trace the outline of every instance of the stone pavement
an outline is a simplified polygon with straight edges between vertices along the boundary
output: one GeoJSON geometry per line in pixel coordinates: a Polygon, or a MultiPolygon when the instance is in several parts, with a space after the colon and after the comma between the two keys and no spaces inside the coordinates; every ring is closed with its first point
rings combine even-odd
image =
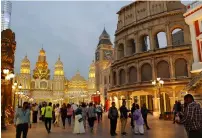
{"type": "MultiPolygon", "coordinates": [[[[64,130],[60,127],[53,127],[53,124],[52,126],[52,130],[50,134],[47,133],[45,129],[44,124],[41,122],[32,125],[32,127],[29,131],[28,134],[28,138],[95,138],[93,137],[100,138],[111,138],[110,134],[109,133],[110,128],[109,127],[109,121],[107,117],[107,115],[104,115],[102,123],[99,124],[95,123],[95,126],[94,133],[89,133],[91,132],[87,129],[86,133],[84,134],[76,135],[78,134],[72,134],[72,130],[73,126],[69,127],[67,126],[64,130]]],[[[132,133],[129,120],[128,121],[127,126],[127,130],[126,128],[128,135],[126,136],[121,136],[120,131],[120,121],[118,121],[117,130],[118,135],[113,138],[120,138],[124,137],[137,138],[187,138],[186,133],[183,126],[182,125],[174,124],[173,125],[171,121],[166,121],[158,120],[158,119],[151,116],[149,116],[148,119],[149,125],[151,128],[151,130],[145,130],[145,135],[135,135],[132,133]]],[[[14,126],[9,126],[7,131],[2,131],[1,136],[2,134],[2,138],[15,138],[15,130],[14,126]]]]}

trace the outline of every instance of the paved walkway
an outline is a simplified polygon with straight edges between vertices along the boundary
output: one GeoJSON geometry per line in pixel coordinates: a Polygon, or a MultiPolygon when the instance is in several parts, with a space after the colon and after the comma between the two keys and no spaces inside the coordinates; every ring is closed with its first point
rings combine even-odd
{"type": "MultiPolygon", "coordinates": [[[[90,133],[90,132],[87,128],[87,132],[84,134],[76,135],[78,134],[72,134],[72,130],[73,126],[64,128],[63,130],[61,127],[53,127],[52,125],[52,130],[50,134],[47,133],[45,129],[44,124],[41,122],[32,125],[32,127],[29,131],[28,134],[28,138],[78,138],[111,138],[110,134],[109,133],[109,119],[108,121],[106,114],[103,119],[102,123],[98,124],[96,122],[94,133],[90,133]]],[[[117,138],[127,137],[134,138],[187,138],[185,133],[184,128],[182,125],[174,124],[173,125],[171,121],[164,121],[158,120],[158,119],[151,116],[150,115],[148,121],[151,128],[151,130],[145,131],[145,136],[135,135],[132,134],[130,124],[128,119],[127,130],[128,135],[126,136],[121,136],[120,131],[120,121],[118,121],[118,125],[117,130],[118,136],[114,137],[117,138]]],[[[15,138],[15,130],[14,126],[9,126],[7,131],[2,131],[2,138],[15,138]]]]}

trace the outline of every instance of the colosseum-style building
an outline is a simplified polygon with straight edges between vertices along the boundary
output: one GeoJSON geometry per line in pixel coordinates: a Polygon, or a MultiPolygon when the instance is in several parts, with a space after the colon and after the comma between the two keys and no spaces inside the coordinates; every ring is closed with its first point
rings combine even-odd
{"type": "Polygon", "coordinates": [[[181,91],[191,79],[191,74],[192,54],[190,33],[189,28],[184,19],[183,14],[185,11],[185,6],[179,1],[160,1],[156,2],[152,1],[136,1],[122,8],[118,13],[118,20],[117,29],[115,35],[115,60],[111,65],[110,76],[112,84],[108,93],[108,99],[116,102],[117,107],[121,106],[121,102],[124,98],[127,102],[127,106],[130,107],[133,102],[137,102],[141,106],[145,103],[149,109],[154,111],[157,114],[171,111],[176,100],[181,100],[185,93],[181,91]],[[160,89],[156,89],[152,84],[152,80],[155,80],[160,77],[165,83],[160,89]]]}

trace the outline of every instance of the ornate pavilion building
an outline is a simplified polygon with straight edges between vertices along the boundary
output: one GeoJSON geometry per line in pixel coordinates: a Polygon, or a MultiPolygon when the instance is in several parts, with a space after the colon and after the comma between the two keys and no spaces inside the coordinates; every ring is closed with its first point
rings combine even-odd
{"type": "Polygon", "coordinates": [[[21,66],[20,73],[16,75],[16,79],[20,85],[21,83],[22,85],[22,89],[21,91],[26,95],[27,95],[35,100],[33,101],[38,103],[43,101],[52,102],[57,102],[63,100],[66,102],[78,103],[83,101],[88,102],[91,100],[91,95],[88,95],[95,92],[95,72],[94,61],[90,67],[89,74],[89,81],[85,80],[85,78],[81,76],[79,72],[77,71],[76,75],[71,78],[70,80],[66,79],[64,72],[63,64],[59,57],[56,63],[55,62],[55,67],[53,75],[53,77],[51,80],[50,74],[50,70],[48,66],[48,63],[46,59],[46,54],[43,48],[42,48],[39,53],[38,60],[33,71],[33,75],[31,75],[30,62],[27,56],[25,56],[23,60],[21,62],[21,66]]]}

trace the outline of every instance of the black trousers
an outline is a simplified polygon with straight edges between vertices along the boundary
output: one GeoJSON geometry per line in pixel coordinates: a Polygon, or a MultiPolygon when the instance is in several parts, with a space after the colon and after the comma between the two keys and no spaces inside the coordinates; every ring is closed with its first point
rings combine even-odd
{"type": "Polygon", "coordinates": [[[16,127],[16,138],[21,138],[21,134],[23,131],[23,138],[27,138],[28,128],[28,123],[24,123],[26,124],[18,124],[16,127]]]}
{"type": "Polygon", "coordinates": [[[37,119],[38,111],[33,111],[33,123],[37,123],[37,119]]]}
{"type": "Polygon", "coordinates": [[[116,133],[117,119],[117,118],[113,119],[110,119],[110,134],[113,135],[116,133]]]}
{"type": "Polygon", "coordinates": [[[94,125],[95,118],[93,117],[89,118],[88,117],[88,122],[91,129],[92,127],[93,129],[94,125]]]}
{"type": "Polygon", "coordinates": [[[70,126],[71,124],[71,118],[72,116],[71,115],[67,115],[68,123],[70,126]]]}
{"type": "Polygon", "coordinates": [[[174,122],[175,124],[175,119],[177,112],[174,112],[173,124],[174,122]]]}
{"type": "Polygon", "coordinates": [[[147,121],[147,116],[143,116],[144,122],[148,130],[149,127],[147,121]]]}
{"type": "Polygon", "coordinates": [[[102,113],[101,112],[97,112],[97,116],[98,122],[99,123],[102,117],[102,113]]]}
{"type": "Polygon", "coordinates": [[[63,123],[63,127],[65,127],[65,124],[66,116],[61,116],[62,122],[63,123]]]}
{"type": "Polygon", "coordinates": [[[134,120],[132,115],[131,120],[131,127],[134,128],[134,120]]]}
{"type": "Polygon", "coordinates": [[[45,126],[47,131],[50,132],[51,128],[51,119],[53,118],[45,118],[45,126]]]}
{"type": "Polygon", "coordinates": [[[194,131],[189,131],[188,134],[188,138],[202,138],[202,129],[194,131]]]}

